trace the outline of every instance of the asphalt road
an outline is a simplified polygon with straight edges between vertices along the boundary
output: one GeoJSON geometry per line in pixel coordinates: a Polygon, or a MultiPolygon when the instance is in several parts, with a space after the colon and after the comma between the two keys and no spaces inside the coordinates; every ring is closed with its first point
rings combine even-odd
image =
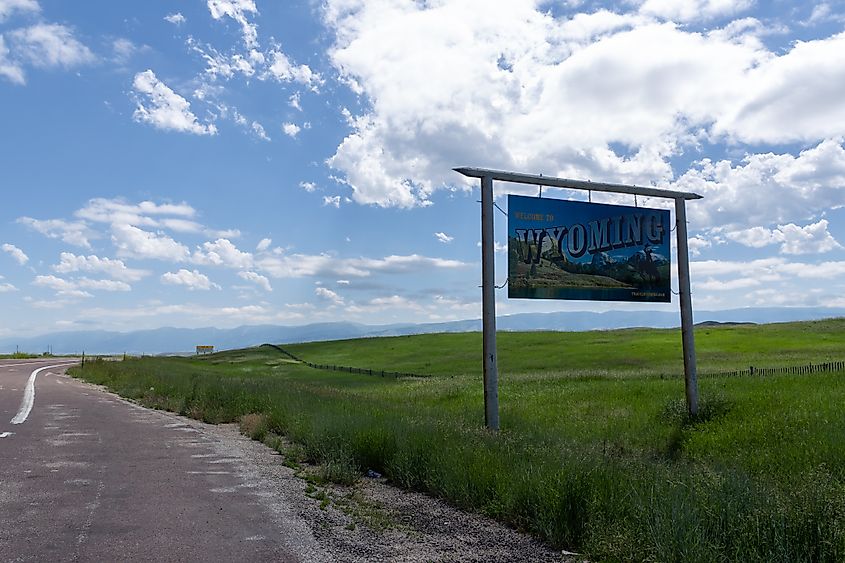
{"type": "Polygon", "coordinates": [[[63,362],[55,360],[0,361],[0,561],[295,561],[321,559],[310,555],[308,540],[295,537],[299,530],[293,521],[287,524],[262,497],[270,494],[250,490],[251,485],[236,468],[240,460],[230,457],[216,440],[174,417],[139,407],[64,375],[64,367],[49,367],[63,362]],[[27,382],[34,379],[34,399],[27,414],[27,382]],[[45,367],[33,378],[34,370],[45,367]]]}

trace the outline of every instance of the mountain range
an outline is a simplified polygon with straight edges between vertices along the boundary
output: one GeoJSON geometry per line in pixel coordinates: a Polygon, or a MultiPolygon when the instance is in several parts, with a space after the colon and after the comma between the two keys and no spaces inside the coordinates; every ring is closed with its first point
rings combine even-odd
{"type": "MultiPolygon", "coordinates": [[[[199,345],[213,345],[216,350],[240,348],[266,343],[285,343],[446,332],[469,332],[481,330],[481,319],[436,323],[376,325],[341,322],[319,323],[297,326],[256,325],[228,329],[212,328],[162,328],[127,332],[89,331],[54,332],[33,337],[0,337],[0,354],[19,351],[37,353],[51,349],[54,354],[68,354],[85,352],[89,354],[114,354],[118,353],[143,354],[191,353],[199,345]]],[[[501,331],[587,331],[637,327],[670,328],[679,326],[679,314],[675,312],[641,311],[611,311],[607,312],[574,312],[530,313],[498,316],[497,329],[501,331]]],[[[845,308],[749,308],[715,311],[695,311],[696,323],[767,323],[845,317],[845,308]]]]}

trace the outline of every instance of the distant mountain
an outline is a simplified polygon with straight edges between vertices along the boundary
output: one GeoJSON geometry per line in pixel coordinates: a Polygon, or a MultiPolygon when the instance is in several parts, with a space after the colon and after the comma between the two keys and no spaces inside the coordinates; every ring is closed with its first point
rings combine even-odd
{"type": "MultiPolygon", "coordinates": [[[[231,329],[206,328],[190,329],[169,327],[129,332],[87,331],[60,332],[25,338],[0,338],[0,353],[14,352],[16,347],[22,351],[38,353],[51,347],[55,354],[77,353],[102,354],[128,353],[139,354],[185,353],[194,351],[196,345],[213,345],[217,349],[241,348],[266,343],[285,343],[446,332],[468,332],[481,330],[481,319],[437,323],[378,325],[368,325],[346,322],[320,323],[301,326],[278,326],[270,325],[244,326],[231,329]]],[[[581,331],[639,327],[668,328],[679,326],[679,312],[636,311],[609,311],[600,313],[584,312],[527,313],[497,317],[497,329],[504,331],[581,331]]],[[[845,308],[751,308],[716,311],[695,311],[696,323],[765,323],[845,317],[845,308]]]]}

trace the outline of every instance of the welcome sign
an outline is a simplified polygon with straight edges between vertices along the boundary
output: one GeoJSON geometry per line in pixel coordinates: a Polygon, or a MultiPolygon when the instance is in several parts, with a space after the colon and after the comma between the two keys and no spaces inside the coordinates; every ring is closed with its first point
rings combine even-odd
{"type": "Polygon", "coordinates": [[[515,298],[651,302],[670,302],[670,216],[667,210],[508,195],[508,297],[515,298]]]}

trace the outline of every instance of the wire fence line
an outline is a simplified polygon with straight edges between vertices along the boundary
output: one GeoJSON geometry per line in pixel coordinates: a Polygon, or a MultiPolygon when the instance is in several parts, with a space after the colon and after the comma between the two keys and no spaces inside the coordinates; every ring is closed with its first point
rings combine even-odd
{"type": "Polygon", "coordinates": [[[784,374],[809,374],[840,371],[845,370],[845,361],[833,361],[824,363],[795,366],[765,367],[763,368],[752,366],[745,369],[724,371],[706,372],[699,374],[703,377],[721,377],[764,376],[784,374]]]}
{"type": "Polygon", "coordinates": [[[279,346],[274,344],[264,344],[273,348],[292,359],[314,369],[342,372],[353,374],[397,378],[407,378],[411,377],[418,378],[424,378],[433,377],[429,374],[422,374],[406,372],[398,372],[373,369],[344,366],[340,366],[328,364],[316,364],[302,359],[279,346]]]}
{"type": "MultiPolygon", "coordinates": [[[[699,373],[699,377],[722,377],[765,376],[785,374],[794,374],[798,375],[841,371],[845,371],[845,361],[832,361],[821,363],[796,366],[762,367],[750,366],[744,369],[716,371],[704,371],[699,373]]],[[[429,374],[423,374],[404,372],[399,372],[325,364],[317,364],[303,360],[280,346],[273,344],[264,344],[277,350],[290,358],[307,366],[316,369],[374,376],[399,378],[406,377],[413,377],[422,378],[433,377],[429,374]]]]}

